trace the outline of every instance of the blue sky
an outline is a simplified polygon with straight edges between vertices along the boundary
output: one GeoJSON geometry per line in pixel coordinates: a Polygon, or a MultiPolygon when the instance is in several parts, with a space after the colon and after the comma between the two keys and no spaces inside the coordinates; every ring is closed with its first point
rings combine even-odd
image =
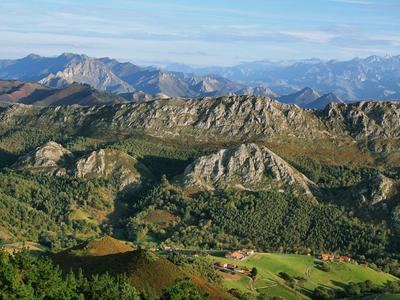
{"type": "Polygon", "coordinates": [[[242,0],[205,0],[199,1],[181,0],[21,0],[0,0],[0,58],[16,58],[32,53],[43,55],[55,55],[65,52],[83,53],[97,57],[108,56],[145,65],[177,62],[195,65],[230,65],[246,61],[298,59],[316,57],[324,59],[346,59],[358,56],[362,57],[374,54],[383,55],[400,55],[400,0],[242,0]]]}

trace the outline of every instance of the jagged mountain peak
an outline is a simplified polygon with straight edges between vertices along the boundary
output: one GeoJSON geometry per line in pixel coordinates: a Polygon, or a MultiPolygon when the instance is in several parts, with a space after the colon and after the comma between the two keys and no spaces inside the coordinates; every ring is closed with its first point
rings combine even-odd
{"type": "Polygon", "coordinates": [[[30,54],[25,57],[24,58],[24,59],[31,60],[40,59],[41,57],[40,55],[33,53],[30,54]]]}
{"type": "Polygon", "coordinates": [[[290,94],[278,97],[278,100],[284,103],[291,104],[295,104],[301,107],[304,107],[308,105],[316,100],[322,96],[316,91],[308,87],[306,87],[292,94],[290,94]]]}
{"type": "Polygon", "coordinates": [[[94,88],[110,92],[131,92],[135,90],[130,85],[119,78],[114,74],[108,66],[99,61],[86,57],[79,58],[73,57],[65,69],[56,73],[52,73],[39,81],[42,84],[54,87],[64,87],[75,82],[90,84],[94,88]]]}
{"type": "Polygon", "coordinates": [[[293,94],[295,95],[307,97],[316,97],[321,95],[316,91],[309,87],[306,87],[295,93],[293,94]]]}

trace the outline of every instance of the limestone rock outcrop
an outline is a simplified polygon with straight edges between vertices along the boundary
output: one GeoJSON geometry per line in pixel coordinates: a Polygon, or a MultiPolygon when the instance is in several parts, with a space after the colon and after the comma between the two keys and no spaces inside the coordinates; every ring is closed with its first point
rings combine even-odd
{"type": "Polygon", "coordinates": [[[67,173],[68,163],[73,157],[72,153],[61,145],[52,141],[50,141],[43,145],[44,146],[39,147],[25,155],[20,158],[14,165],[15,168],[21,168],[29,170],[33,172],[41,173],[45,173],[51,175],[64,175],[67,173]]]}
{"type": "Polygon", "coordinates": [[[280,157],[267,148],[253,143],[248,144],[242,144],[234,148],[221,150],[217,153],[206,156],[200,157],[187,167],[181,179],[179,179],[180,183],[187,187],[195,187],[207,190],[211,190],[218,186],[225,186],[243,189],[254,189],[252,190],[275,188],[294,191],[311,195],[319,189],[314,183],[301,173],[295,169],[280,157]]]}
{"type": "Polygon", "coordinates": [[[90,177],[110,179],[116,180],[121,190],[122,189],[128,186],[133,187],[137,187],[152,177],[150,172],[146,167],[131,156],[121,151],[113,149],[100,149],[102,150],[95,151],[77,161],[75,165],[74,174],[79,177],[90,178],[90,177]]]}

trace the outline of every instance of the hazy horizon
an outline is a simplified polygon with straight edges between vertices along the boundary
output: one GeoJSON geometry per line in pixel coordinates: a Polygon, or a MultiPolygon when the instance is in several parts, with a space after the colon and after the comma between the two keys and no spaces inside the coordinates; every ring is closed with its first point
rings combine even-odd
{"type": "Polygon", "coordinates": [[[22,59],[28,57],[32,55],[36,55],[42,57],[51,57],[55,58],[60,56],[64,54],[81,55],[85,55],[94,59],[98,59],[107,58],[114,59],[118,61],[123,63],[128,62],[138,65],[142,67],[161,67],[161,68],[175,65],[179,66],[180,65],[190,67],[195,69],[198,68],[226,67],[232,67],[244,64],[270,63],[279,64],[279,63],[283,64],[287,63],[289,65],[292,63],[309,61],[316,60],[325,62],[334,61],[340,62],[344,62],[356,59],[366,59],[370,57],[376,56],[384,58],[396,57],[400,57],[400,54],[387,55],[377,55],[373,54],[348,58],[349,59],[323,59],[318,57],[314,57],[294,59],[268,59],[249,61],[240,61],[232,64],[226,65],[221,65],[217,64],[211,65],[201,65],[197,64],[183,63],[178,61],[164,62],[156,62],[148,64],[140,64],[135,61],[124,58],[118,58],[110,56],[92,56],[85,53],[69,52],[65,52],[57,54],[51,55],[44,55],[40,53],[35,53],[33,52],[26,55],[18,57],[12,58],[8,58],[0,57],[0,59],[6,59],[15,60],[22,59]]]}

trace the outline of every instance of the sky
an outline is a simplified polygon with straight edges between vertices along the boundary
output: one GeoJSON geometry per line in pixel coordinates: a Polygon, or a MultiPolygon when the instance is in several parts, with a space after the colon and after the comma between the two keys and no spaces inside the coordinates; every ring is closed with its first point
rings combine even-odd
{"type": "Polygon", "coordinates": [[[343,60],[372,55],[400,55],[400,0],[196,0],[0,0],[0,58],[18,58],[33,53],[45,56],[54,56],[66,52],[80,53],[95,57],[102,57],[106,56],[143,65],[177,63],[182,63],[197,66],[224,65],[232,65],[244,62],[264,60],[285,60],[314,58],[343,60]]]}

